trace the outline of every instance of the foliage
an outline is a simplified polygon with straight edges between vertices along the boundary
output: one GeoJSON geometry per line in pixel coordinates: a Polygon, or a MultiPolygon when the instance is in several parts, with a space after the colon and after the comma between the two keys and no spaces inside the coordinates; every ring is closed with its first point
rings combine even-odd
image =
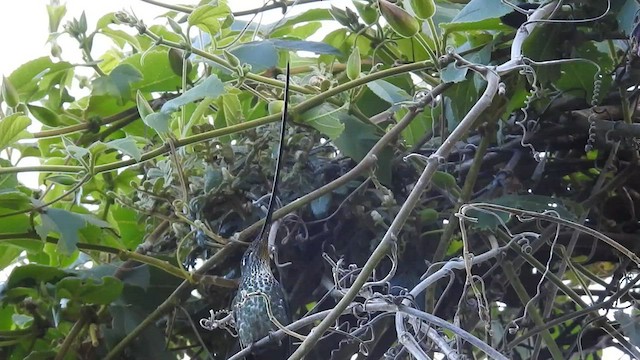
{"type": "MultiPolygon", "coordinates": [[[[342,359],[391,356],[424,358],[430,352],[478,358],[568,358],[578,353],[599,357],[604,347],[615,346],[639,359],[637,294],[640,205],[638,74],[638,3],[633,0],[590,2],[574,0],[520,6],[533,21],[528,23],[505,1],[353,1],[353,8],[318,7],[314,0],[270,3],[259,9],[234,14],[231,2],[220,0],[184,6],[147,1],[168,10],[154,21],[124,11],[93,19],[66,19],[65,5],[48,5],[51,55],[26,62],[2,80],[0,125],[0,265],[8,277],[0,292],[0,357],[8,359],[225,358],[239,352],[230,314],[242,252],[259,230],[275,167],[284,88],[283,67],[291,63],[291,91],[276,219],[277,268],[294,320],[291,329],[306,336],[292,358],[342,359]],[[57,41],[60,36],[77,40],[85,63],[71,63],[57,41]],[[283,19],[271,24],[257,24],[261,12],[282,6],[283,19]],[[37,174],[40,187],[32,190],[17,179],[23,173],[37,174]],[[96,36],[110,40],[112,49],[98,54],[92,46],[96,36]],[[630,311],[615,310],[618,301],[630,303],[630,311]],[[29,157],[40,162],[36,167],[20,164],[29,157]],[[94,72],[88,78],[80,75],[86,66],[94,72]],[[613,311],[613,316],[601,318],[599,310],[613,311]]],[[[259,341],[256,348],[279,341],[277,336],[259,341]]]]}

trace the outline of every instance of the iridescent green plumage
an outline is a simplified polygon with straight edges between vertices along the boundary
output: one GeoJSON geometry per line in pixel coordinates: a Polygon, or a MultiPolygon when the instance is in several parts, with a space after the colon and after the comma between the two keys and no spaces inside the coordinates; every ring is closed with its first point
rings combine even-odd
{"type": "Polygon", "coordinates": [[[242,259],[241,271],[242,275],[241,282],[233,302],[233,308],[236,327],[241,345],[245,347],[266,336],[272,331],[278,330],[277,326],[272,320],[269,313],[283,326],[288,325],[290,321],[284,293],[280,284],[271,271],[266,239],[258,239],[247,249],[242,259]]]}
{"type": "Polygon", "coordinates": [[[276,198],[283,149],[288,101],[289,75],[289,64],[287,64],[280,141],[274,176],[272,192],[264,224],[257,239],[252,243],[243,255],[241,267],[241,281],[232,305],[236,327],[241,346],[246,347],[266,336],[272,331],[278,330],[277,322],[284,326],[290,324],[290,319],[283,289],[271,270],[267,229],[270,225],[276,198]]]}

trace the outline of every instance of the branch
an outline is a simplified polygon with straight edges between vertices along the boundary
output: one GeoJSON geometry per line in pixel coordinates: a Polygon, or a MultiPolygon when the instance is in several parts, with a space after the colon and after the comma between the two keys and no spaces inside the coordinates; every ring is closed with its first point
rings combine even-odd
{"type": "MultiPolygon", "coordinates": [[[[516,271],[511,262],[506,261],[501,263],[505,275],[523,305],[524,310],[524,314],[530,313],[529,314],[535,325],[540,327],[544,325],[544,319],[538,308],[534,306],[530,306],[531,300],[525,288],[520,280],[516,275],[516,271]]],[[[541,334],[541,338],[543,338],[551,355],[554,360],[559,360],[563,359],[562,352],[548,329],[544,329],[541,334]]]]}
{"type": "MultiPolygon", "coordinates": [[[[124,249],[120,249],[103,245],[83,243],[77,243],[76,248],[83,250],[90,250],[113,254],[124,260],[130,259],[135,261],[155,267],[179,278],[189,281],[193,281],[188,272],[184,272],[179,268],[170,264],[170,263],[151,256],[146,255],[124,249]]],[[[31,232],[19,233],[4,233],[0,234],[0,244],[4,241],[26,239],[40,240],[42,238],[36,233],[32,231],[31,232]]],[[[44,240],[49,243],[56,244],[61,240],[56,238],[47,236],[44,240]]]]}
{"type": "MultiPolygon", "coordinates": [[[[507,360],[509,359],[490,346],[482,341],[472,334],[434,315],[423,312],[405,305],[398,305],[398,314],[402,313],[419,318],[434,325],[442,327],[454,333],[487,354],[489,358],[501,360],[507,360]]],[[[399,335],[399,339],[401,339],[400,334],[399,335]]]]}
{"type": "Polygon", "coordinates": [[[496,71],[500,74],[511,71],[522,66],[522,61],[523,55],[522,48],[526,39],[527,39],[533,30],[540,24],[539,20],[545,19],[557,8],[558,1],[552,1],[546,5],[535,10],[526,23],[523,24],[518,30],[512,44],[510,60],[501,65],[496,68],[496,71]]]}
{"type": "MultiPolygon", "coordinates": [[[[322,103],[328,99],[340,93],[376,80],[426,68],[432,64],[428,61],[408,64],[387,69],[364,76],[360,78],[335,87],[312,97],[293,107],[290,112],[292,117],[301,114],[322,103]]],[[[219,129],[209,131],[183,138],[175,141],[175,147],[178,148],[219,137],[248,130],[275,122],[280,120],[280,114],[275,114],[219,129]]],[[[170,151],[170,146],[166,143],[159,147],[143,154],[139,162],[134,159],[125,160],[96,166],[93,171],[94,175],[145,162],[162,155],[170,151]]],[[[34,172],[77,173],[85,169],[81,166],[49,165],[42,165],[38,166],[0,168],[0,175],[13,173],[34,172]]],[[[269,79],[270,85],[282,87],[283,82],[273,79],[269,79]]]]}
{"type": "Polygon", "coordinates": [[[509,213],[517,216],[521,218],[534,218],[565,226],[588,234],[608,244],[632,260],[636,265],[640,266],[640,258],[633,252],[609,237],[595,230],[575,222],[550,215],[544,213],[540,213],[518,209],[500,205],[487,203],[475,203],[471,204],[467,204],[460,208],[460,213],[466,217],[466,213],[473,208],[485,210],[498,211],[509,213]]]}
{"type": "MultiPolygon", "coordinates": [[[[269,5],[265,5],[259,8],[252,9],[234,12],[232,13],[236,17],[250,15],[270,10],[281,8],[286,11],[287,7],[304,4],[312,3],[321,1],[323,0],[298,0],[296,1],[273,1],[273,4],[269,5]]],[[[157,6],[176,11],[189,14],[195,9],[193,7],[181,6],[180,5],[168,4],[161,2],[153,0],[141,0],[141,1],[157,6]]]]}
{"type": "MultiPolygon", "coordinates": [[[[339,187],[346,181],[368,169],[375,163],[376,154],[382,150],[387,143],[404,129],[418,113],[410,111],[406,116],[376,143],[364,159],[353,169],[345,175],[281,208],[273,214],[273,219],[277,220],[297,208],[339,187]]],[[[121,351],[147,327],[173,308],[182,296],[192,289],[192,285],[185,281],[154,311],[106,355],[105,359],[115,359],[121,351]]],[[[231,255],[240,244],[236,242],[231,242],[206,261],[194,274],[203,275],[223,259],[231,255]]],[[[260,220],[234,237],[240,241],[245,240],[263,224],[260,220]]],[[[425,97],[428,101],[440,94],[450,85],[442,84],[432,90],[432,96],[425,97]]],[[[277,114],[271,117],[280,117],[277,114]]]]}
{"type": "MultiPolygon", "coordinates": [[[[378,264],[385,256],[397,239],[398,235],[407,219],[418,202],[424,190],[431,180],[439,165],[439,159],[445,159],[455,149],[455,143],[465,135],[482,112],[491,105],[492,100],[498,90],[499,76],[491,71],[487,71],[486,76],[488,83],[484,93],[479,100],[434,154],[430,156],[426,167],[403,205],[384,236],[363,267],[360,273],[349,290],[324,320],[312,330],[307,338],[293,354],[289,359],[300,359],[311,350],[323,334],[337,319],[341,313],[358,294],[378,264]]],[[[426,97],[431,99],[436,95],[426,97]]]]}

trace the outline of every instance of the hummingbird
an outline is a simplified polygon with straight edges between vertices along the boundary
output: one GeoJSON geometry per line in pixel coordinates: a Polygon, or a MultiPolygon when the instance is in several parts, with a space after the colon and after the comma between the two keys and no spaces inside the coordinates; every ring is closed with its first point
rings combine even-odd
{"type": "MultiPolygon", "coordinates": [[[[271,195],[264,224],[258,236],[247,249],[243,255],[241,262],[241,279],[237,293],[232,303],[235,324],[241,347],[246,348],[278,328],[274,320],[284,327],[290,323],[290,316],[283,288],[272,272],[267,228],[271,228],[271,231],[277,231],[277,226],[270,226],[275,203],[283,150],[283,141],[286,131],[285,127],[287,113],[290,70],[289,63],[287,63],[284,93],[284,101],[282,117],[280,139],[271,195]]],[[[285,349],[281,349],[288,352],[288,345],[285,349]]]]}
{"type": "Polygon", "coordinates": [[[290,321],[285,295],[282,287],[272,272],[270,265],[270,259],[267,241],[266,237],[254,241],[244,253],[241,264],[241,281],[232,305],[236,327],[241,346],[246,347],[266,336],[272,331],[277,331],[278,327],[273,320],[277,320],[282,326],[288,325],[290,321]]]}

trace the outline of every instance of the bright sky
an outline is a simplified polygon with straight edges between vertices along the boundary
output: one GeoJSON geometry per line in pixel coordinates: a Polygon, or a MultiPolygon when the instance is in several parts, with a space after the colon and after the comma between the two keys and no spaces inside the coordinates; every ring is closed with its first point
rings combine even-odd
{"type": "MultiPolygon", "coordinates": [[[[3,54],[0,58],[0,75],[8,75],[19,66],[26,61],[49,54],[49,48],[46,44],[48,33],[48,19],[46,7],[50,0],[1,0],[0,5],[0,42],[3,54]]],[[[73,18],[79,18],[83,10],[86,14],[89,29],[104,14],[125,9],[131,10],[148,24],[156,22],[167,24],[161,19],[155,19],[158,15],[168,11],[138,0],[60,0],[60,4],[67,4],[67,13],[60,26],[73,18]]],[[[246,10],[263,6],[263,0],[228,0],[233,11],[246,10]]],[[[62,56],[69,57],[71,51],[77,52],[77,44],[66,36],[61,39],[60,44],[65,51],[62,56]]],[[[334,0],[311,4],[311,7],[328,7],[332,4],[343,8],[350,0],[334,0]]],[[[267,13],[263,21],[269,23],[281,18],[281,10],[277,9],[267,13]]],[[[182,4],[196,4],[199,0],[164,0],[165,3],[182,4]]],[[[293,6],[288,15],[297,13],[301,10],[308,9],[309,5],[293,6]]]]}

